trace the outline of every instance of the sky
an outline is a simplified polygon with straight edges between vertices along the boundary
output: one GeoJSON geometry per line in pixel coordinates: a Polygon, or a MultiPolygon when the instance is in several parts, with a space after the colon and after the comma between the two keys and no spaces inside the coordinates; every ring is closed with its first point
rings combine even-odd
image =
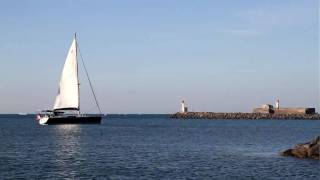
{"type": "MultiPolygon", "coordinates": [[[[84,59],[101,108],[104,113],[173,113],[179,110],[181,101],[185,100],[192,111],[238,112],[251,112],[253,108],[267,103],[272,104],[279,98],[281,107],[315,107],[320,110],[319,85],[319,0],[302,1],[298,0],[244,0],[240,1],[190,0],[73,0],[58,1],[52,0],[0,0],[0,113],[35,112],[41,109],[51,109],[56,95],[63,65],[73,37],[73,32],[77,32],[79,46],[84,59]]],[[[80,67],[81,107],[84,112],[95,112],[96,108],[82,67],[80,67]]]]}

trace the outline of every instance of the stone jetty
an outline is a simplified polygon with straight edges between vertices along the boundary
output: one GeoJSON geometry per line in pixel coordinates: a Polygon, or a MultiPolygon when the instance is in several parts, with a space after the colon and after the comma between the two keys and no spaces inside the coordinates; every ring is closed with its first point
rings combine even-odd
{"type": "Polygon", "coordinates": [[[183,113],[179,112],[172,115],[171,116],[172,118],[181,119],[240,119],[257,120],[262,119],[260,120],[267,119],[273,119],[294,120],[320,120],[320,114],[314,113],[316,114],[280,114],[260,113],[240,113],[242,112],[234,113],[225,113],[205,112],[185,112],[183,113]]]}
{"type": "Polygon", "coordinates": [[[285,156],[290,156],[300,158],[306,158],[320,160],[320,136],[318,136],[318,137],[309,142],[300,144],[297,144],[293,149],[289,149],[284,151],[280,153],[280,155],[285,156]]]}

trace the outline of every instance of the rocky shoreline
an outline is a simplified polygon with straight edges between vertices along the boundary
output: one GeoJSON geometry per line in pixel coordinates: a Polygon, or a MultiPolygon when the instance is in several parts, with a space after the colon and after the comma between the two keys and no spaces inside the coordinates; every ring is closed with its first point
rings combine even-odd
{"type": "Polygon", "coordinates": [[[285,156],[290,156],[300,158],[306,158],[320,160],[320,136],[318,136],[318,137],[309,142],[300,144],[297,144],[293,149],[289,149],[284,151],[280,153],[280,155],[285,156]]]}
{"type": "Polygon", "coordinates": [[[180,119],[240,119],[257,120],[262,119],[260,120],[268,119],[272,119],[291,120],[320,120],[320,114],[279,114],[259,113],[225,113],[205,112],[189,112],[183,113],[179,112],[172,115],[171,114],[171,118],[180,119]]]}

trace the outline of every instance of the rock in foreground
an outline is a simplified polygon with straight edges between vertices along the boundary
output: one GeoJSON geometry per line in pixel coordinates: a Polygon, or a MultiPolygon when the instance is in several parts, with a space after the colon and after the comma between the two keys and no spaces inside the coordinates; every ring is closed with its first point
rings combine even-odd
{"type": "Polygon", "coordinates": [[[289,149],[282,152],[281,153],[282,156],[291,156],[299,158],[308,158],[313,159],[320,160],[320,153],[319,155],[320,147],[320,136],[319,136],[310,142],[305,143],[301,144],[297,144],[293,149],[289,149]]]}

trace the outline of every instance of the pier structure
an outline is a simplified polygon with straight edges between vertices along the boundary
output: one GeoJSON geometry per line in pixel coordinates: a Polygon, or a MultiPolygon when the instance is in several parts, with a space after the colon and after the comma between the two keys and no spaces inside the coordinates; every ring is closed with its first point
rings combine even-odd
{"type": "Polygon", "coordinates": [[[183,113],[179,112],[172,115],[171,114],[171,118],[178,119],[204,119],[231,120],[239,120],[243,119],[252,120],[266,120],[268,119],[273,120],[277,119],[288,120],[320,120],[320,114],[314,113],[316,114],[301,114],[303,113],[297,114],[298,113],[292,114],[285,114],[277,113],[279,114],[269,113],[248,113],[234,112],[226,113],[206,112],[189,112],[183,113]]]}
{"type": "Polygon", "coordinates": [[[259,119],[274,119],[309,120],[320,120],[320,114],[316,113],[315,108],[286,108],[280,107],[279,99],[277,100],[275,106],[269,104],[265,104],[258,108],[254,108],[252,113],[234,112],[228,112],[224,113],[216,112],[189,112],[184,100],[181,104],[181,111],[172,115],[171,117],[179,119],[250,119],[254,120],[259,119]]]}

